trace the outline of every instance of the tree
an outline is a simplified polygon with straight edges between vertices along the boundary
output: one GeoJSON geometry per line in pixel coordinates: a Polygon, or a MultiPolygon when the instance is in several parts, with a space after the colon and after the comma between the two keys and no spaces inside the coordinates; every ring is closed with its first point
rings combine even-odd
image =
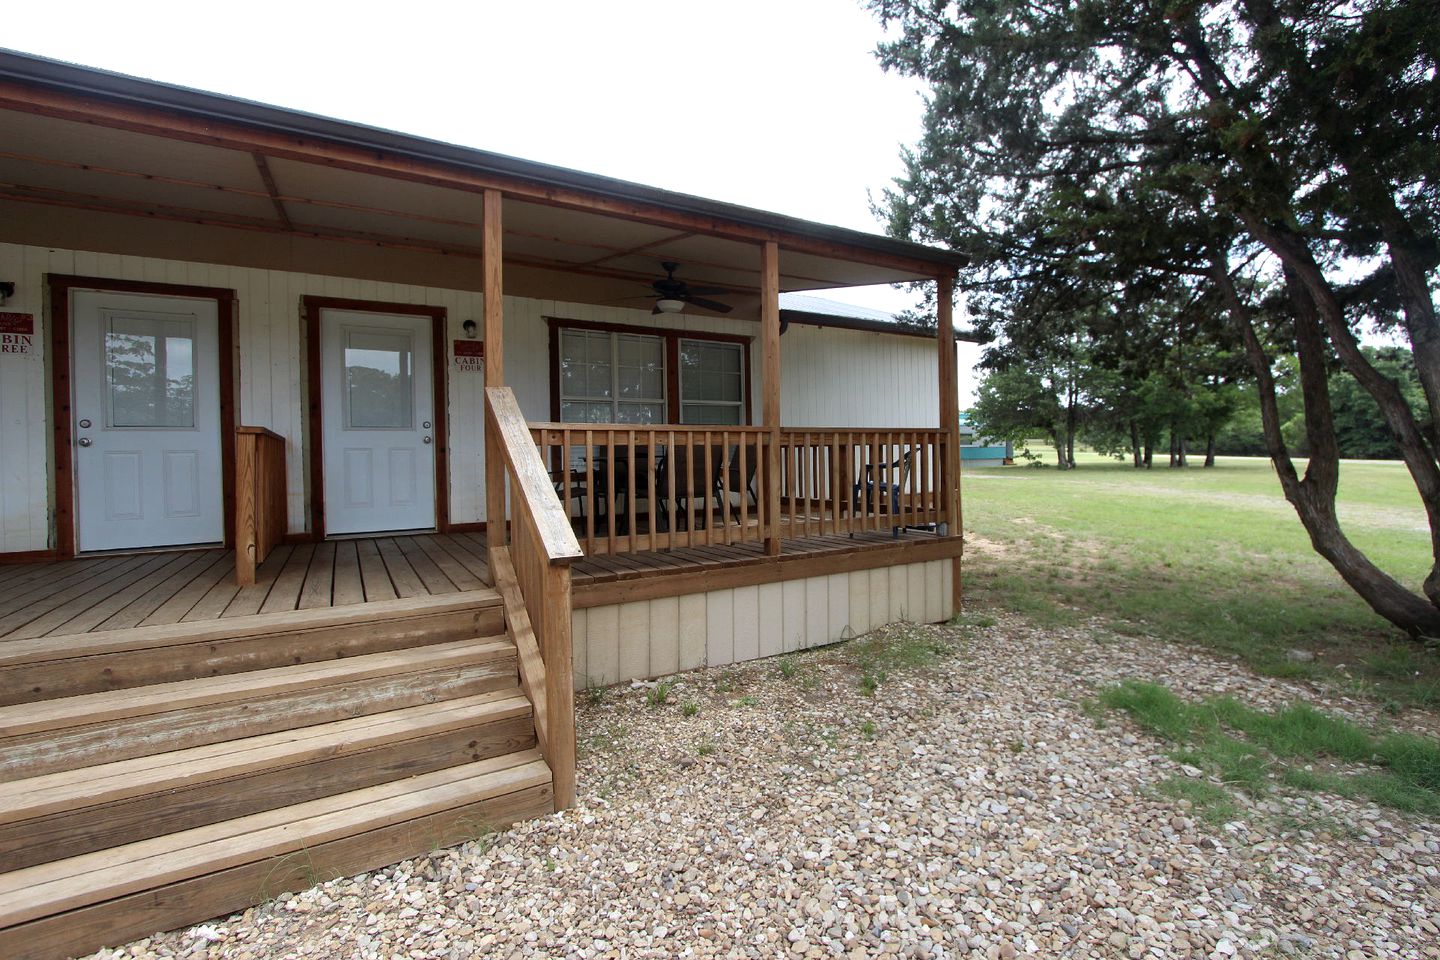
{"type": "Polygon", "coordinates": [[[1440,188],[1440,16],[1419,0],[1188,0],[1180,3],[1092,0],[1078,4],[1035,4],[1018,0],[873,0],[873,9],[899,33],[879,50],[884,66],[927,80],[932,90],[922,141],[904,155],[905,171],[883,202],[893,234],[964,248],[977,263],[964,282],[980,301],[1015,302],[1018,289],[1038,282],[1062,290],[1065,276],[1096,277],[1101,284],[1184,288],[1212,300],[1242,346],[1256,385],[1266,443],[1284,491],[1318,551],[1374,610],[1413,636],[1440,636],[1440,474],[1434,426],[1440,419],[1440,330],[1434,304],[1440,188]],[[1432,534],[1433,565],[1420,597],[1379,569],[1342,534],[1335,511],[1339,455],[1328,375],[1338,365],[1376,404],[1425,505],[1432,534]],[[1359,345],[1358,324],[1376,320],[1404,327],[1426,401],[1423,418],[1359,345]],[[1295,356],[1310,461],[1299,475],[1283,442],[1274,362],[1283,355],[1295,356]]]}

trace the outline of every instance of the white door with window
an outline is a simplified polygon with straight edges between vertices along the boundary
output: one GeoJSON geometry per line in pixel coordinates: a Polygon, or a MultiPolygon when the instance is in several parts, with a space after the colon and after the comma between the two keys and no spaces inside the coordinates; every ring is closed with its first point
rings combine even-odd
{"type": "Polygon", "coordinates": [[[77,544],[81,552],[221,542],[224,529],[220,411],[218,306],[213,300],[76,290],[71,303],[73,322],[73,422],[77,544]]]}
{"type": "Polygon", "coordinates": [[[349,534],[428,529],[436,527],[432,322],[428,316],[391,315],[357,311],[325,310],[321,312],[321,373],[325,533],[349,534]]]}

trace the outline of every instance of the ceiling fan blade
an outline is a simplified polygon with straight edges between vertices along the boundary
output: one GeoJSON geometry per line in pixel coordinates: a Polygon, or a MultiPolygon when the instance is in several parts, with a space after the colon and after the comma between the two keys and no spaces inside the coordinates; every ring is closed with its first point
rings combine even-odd
{"type": "Polygon", "coordinates": [[[728,294],[734,292],[728,288],[712,286],[687,286],[687,292],[693,296],[708,296],[728,294]]]}
{"type": "Polygon", "coordinates": [[[729,305],[716,301],[694,296],[687,297],[687,302],[701,308],[721,313],[729,313],[733,308],[729,305]]]}

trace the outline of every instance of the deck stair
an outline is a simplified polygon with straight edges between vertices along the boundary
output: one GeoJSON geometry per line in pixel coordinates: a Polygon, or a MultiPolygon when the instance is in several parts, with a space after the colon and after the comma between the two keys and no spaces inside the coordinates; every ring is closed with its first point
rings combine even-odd
{"type": "Polygon", "coordinates": [[[499,596],[488,590],[449,596],[345,608],[0,643],[0,958],[54,960],[223,914],[329,878],[377,868],[553,809],[551,771],[538,750],[530,701],[520,689],[515,646],[507,636],[499,596]]]}

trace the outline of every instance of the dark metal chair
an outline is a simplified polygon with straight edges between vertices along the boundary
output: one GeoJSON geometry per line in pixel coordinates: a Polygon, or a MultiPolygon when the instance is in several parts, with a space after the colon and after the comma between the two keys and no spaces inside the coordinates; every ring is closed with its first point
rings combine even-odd
{"type": "MultiPolygon", "coordinates": [[[[907,451],[890,463],[873,463],[864,465],[860,479],[855,483],[853,491],[855,509],[862,515],[873,514],[876,500],[876,486],[879,485],[880,504],[888,506],[891,517],[898,517],[900,513],[900,492],[908,482],[911,468],[912,451],[907,451]],[[888,483],[885,475],[888,471],[888,483]]],[[[904,526],[898,525],[892,527],[892,536],[898,539],[904,526]]]]}
{"type": "Polygon", "coordinates": [[[674,501],[677,525],[689,530],[688,512],[692,501],[700,500],[700,510],[696,514],[699,529],[707,525],[712,493],[718,486],[719,470],[723,468],[723,447],[712,445],[710,449],[713,474],[707,477],[704,469],[705,448],[703,444],[694,445],[677,443],[670,447],[656,470],[656,493],[660,508],[660,518],[668,524],[670,504],[670,473],[674,473],[674,501]]]}

